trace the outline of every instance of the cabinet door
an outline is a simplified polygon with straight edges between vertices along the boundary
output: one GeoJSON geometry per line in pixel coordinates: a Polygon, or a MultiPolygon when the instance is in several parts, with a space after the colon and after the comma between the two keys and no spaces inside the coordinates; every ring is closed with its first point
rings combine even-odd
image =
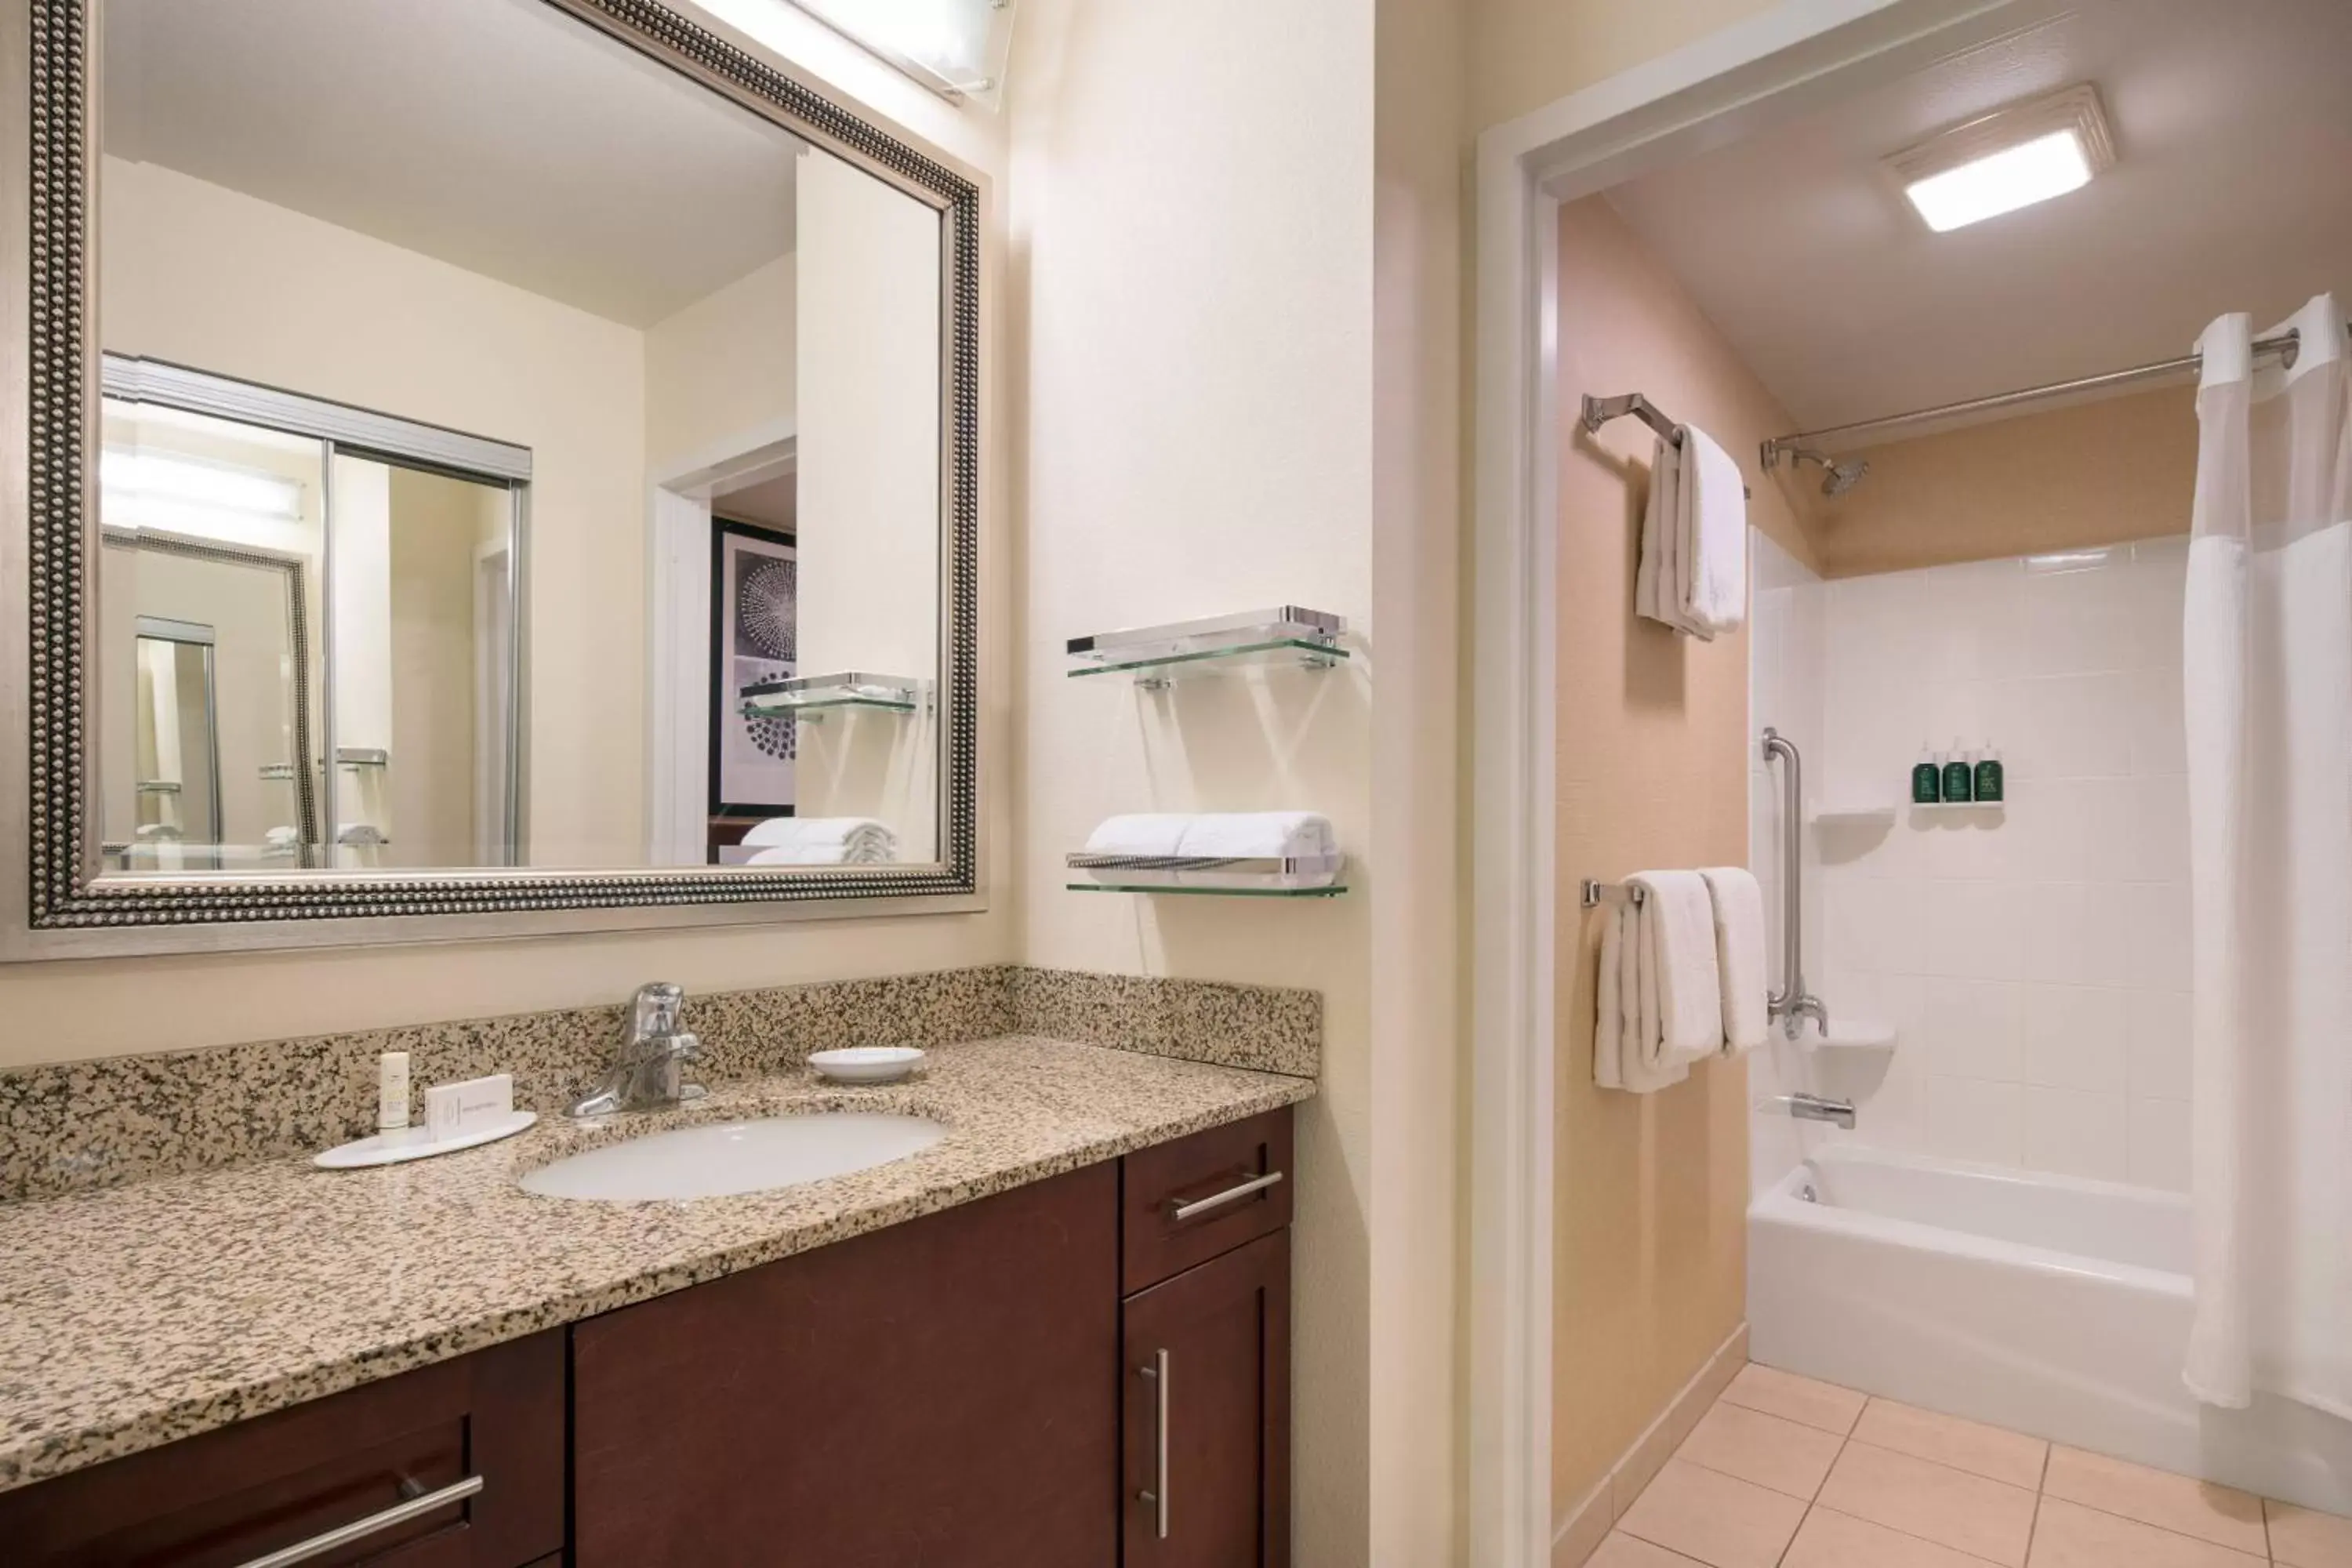
{"type": "Polygon", "coordinates": [[[563,1332],[553,1330],[0,1495],[0,1563],[44,1568],[232,1568],[352,1526],[366,1526],[347,1543],[302,1559],[327,1567],[363,1563],[374,1568],[517,1568],[563,1545],[564,1410],[563,1332]],[[450,1500],[407,1517],[408,1507],[439,1495],[450,1500]]]}
{"type": "Polygon", "coordinates": [[[1124,1307],[1124,1568],[1286,1568],[1289,1539],[1289,1237],[1286,1230],[1261,1238],[1129,1299],[1124,1307]]]}
{"type": "Polygon", "coordinates": [[[574,1440],[573,1536],[575,1568],[757,1564],[763,1568],[1104,1568],[1117,1558],[1118,1404],[1117,1167],[1110,1162],[691,1288],[574,1325],[572,1335],[574,1440]]]}

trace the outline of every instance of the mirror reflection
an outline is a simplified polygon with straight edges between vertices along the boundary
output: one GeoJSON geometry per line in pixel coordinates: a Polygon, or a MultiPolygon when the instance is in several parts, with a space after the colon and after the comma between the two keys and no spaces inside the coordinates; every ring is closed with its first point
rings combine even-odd
{"type": "Polygon", "coordinates": [[[99,321],[105,358],[100,496],[98,811],[109,875],[335,869],[922,864],[940,858],[943,230],[936,208],[538,0],[103,0],[99,321]]]}

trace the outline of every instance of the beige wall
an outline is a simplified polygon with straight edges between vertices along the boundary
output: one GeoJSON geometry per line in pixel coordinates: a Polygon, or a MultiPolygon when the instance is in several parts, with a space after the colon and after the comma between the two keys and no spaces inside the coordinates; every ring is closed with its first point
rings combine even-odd
{"type": "Polygon", "coordinates": [[[2055,550],[2121,543],[2189,531],[2198,444],[2193,387],[2177,386],[1863,448],[1839,448],[1836,457],[1868,458],[1871,471],[1844,496],[1820,500],[1822,563],[1828,576],[1852,576],[2055,550]]]}
{"type": "Polygon", "coordinates": [[[1744,1317],[1744,1220],[1748,1184],[1744,1063],[1710,1062],[1683,1084],[1649,1097],[1599,1090],[1591,1079],[1598,923],[1577,909],[1580,878],[1616,879],[1639,868],[1746,863],[1747,640],[1744,632],[1706,645],[1631,615],[1633,585],[1653,437],[1635,421],[1617,421],[1591,438],[1573,424],[1580,395],[1643,391],[1675,416],[1707,428],[1750,472],[1752,521],[1806,560],[1813,552],[1793,505],[1755,472],[1758,442],[1790,426],[1788,417],[1603,200],[1564,207],[1559,224],[1559,407],[1564,426],[1559,482],[1559,908],[1562,910],[1555,1239],[1554,1510],[1564,1517],[1744,1317]]]}
{"type": "Polygon", "coordinates": [[[506,489],[396,468],[390,472],[389,608],[392,762],[384,773],[390,812],[399,836],[393,845],[398,865],[467,866],[478,863],[476,809],[478,784],[476,692],[478,661],[498,652],[477,647],[475,605],[476,547],[493,529],[501,535],[509,507],[506,489]]]}
{"type": "Polygon", "coordinates": [[[792,417],[796,408],[796,256],[788,252],[656,323],[646,331],[646,452],[653,472],[711,458],[730,443],[751,435],[766,439],[775,424],[792,417]]]}
{"type": "Polygon", "coordinates": [[[1778,0],[1475,0],[1471,10],[1470,128],[1474,132],[1537,110],[1560,98],[1773,8],[1778,0]]]}
{"type": "Polygon", "coordinates": [[[1466,1052],[1457,889],[1464,847],[1456,824],[1469,702],[1462,700],[1463,319],[1465,8],[1452,0],[1378,0],[1374,61],[1372,588],[1379,674],[1371,731],[1371,852],[1382,879],[1371,909],[1370,1463],[1371,1563],[1381,1568],[1438,1568],[1461,1561],[1466,1543],[1460,1366],[1466,1226],[1463,1159],[1466,1052]]]}
{"type": "Polygon", "coordinates": [[[1294,1346],[1296,1561],[1306,1568],[1370,1562],[1370,1254],[1375,1222],[1370,931],[1379,901],[1411,896],[1410,872],[1374,860],[1371,752],[1375,692],[1410,672],[1389,665],[1374,615],[1372,14],[1360,0],[1202,0],[1183,6],[1049,0],[1024,6],[1011,76],[1013,153],[1007,336],[1013,349],[1017,510],[1024,520],[1020,735],[1011,783],[1025,824],[1020,867],[1024,951],[1033,963],[1316,987],[1326,995],[1323,1092],[1301,1108],[1294,1346]],[[1327,901],[1069,893],[1063,858],[1102,817],[1122,811],[1295,807],[1327,812],[1355,864],[1349,895],[1327,901]],[[1341,670],[1201,680],[1156,696],[1118,679],[1067,679],[1067,637],[1287,603],[1344,614],[1364,655],[1341,670]]]}

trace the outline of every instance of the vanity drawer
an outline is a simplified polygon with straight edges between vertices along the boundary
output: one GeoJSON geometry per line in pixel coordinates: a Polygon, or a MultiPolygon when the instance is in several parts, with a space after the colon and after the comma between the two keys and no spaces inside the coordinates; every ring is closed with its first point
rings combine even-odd
{"type": "Polygon", "coordinates": [[[1122,1163],[1122,1291],[1132,1294],[1292,1223],[1296,1178],[1293,1111],[1286,1108],[1129,1154],[1122,1163]]]}
{"type": "Polygon", "coordinates": [[[0,1495],[0,1557],[26,1568],[235,1568],[445,1490],[464,1494],[411,1518],[398,1517],[305,1563],[404,1568],[521,1568],[564,1548],[565,1343],[560,1329],[440,1363],[0,1495]]]}

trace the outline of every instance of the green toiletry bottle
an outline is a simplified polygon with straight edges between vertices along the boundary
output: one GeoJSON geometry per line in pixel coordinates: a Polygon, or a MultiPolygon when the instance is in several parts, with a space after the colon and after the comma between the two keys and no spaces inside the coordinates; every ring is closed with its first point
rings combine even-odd
{"type": "Polygon", "coordinates": [[[1979,803],[1999,803],[2004,800],[2004,770],[1999,751],[1988,741],[1976,763],[1973,772],[1973,798],[1979,803]]]}
{"type": "Polygon", "coordinates": [[[1956,739],[1943,768],[1941,781],[1941,795],[1944,804],[1966,804],[1973,799],[1972,769],[1959,741],[1956,739]]]}
{"type": "Polygon", "coordinates": [[[1914,804],[1935,805],[1941,800],[1941,768],[1930,747],[1923,743],[1919,760],[1916,763],[1911,774],[1911,799],[1914,804]]]}

